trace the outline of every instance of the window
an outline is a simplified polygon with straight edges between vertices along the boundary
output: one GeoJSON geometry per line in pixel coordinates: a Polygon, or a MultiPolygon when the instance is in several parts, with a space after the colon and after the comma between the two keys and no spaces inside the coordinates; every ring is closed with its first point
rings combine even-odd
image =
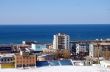
{"type": "Polygon", "coordinates": [[[25,63],[24,65],[23,63],[23,67],[26,67],[25,63]]]}
{"type": "Polygon", "coordinates": [[[17,67],[22,67],[22,65],[20,64],[18,64],[17,67]]]}
{"type": "Polygon", "coordinates": [[[19,63],[19,61],[16,62],[19,63]]]}
{"type": "Polygon", "coordinates": [[[2,59],[5,61],[6,61],[6,59],[2,59]]]}
{"type": "Polygon", "coordinates": [[[3,59],[0,60],[3,61],[3,59]]]}
{"type": "Polygon", "coordinates": [[[35,66],[35,64],[31,64],[28,66],[35,66]]]}
{"type": "Polygon", "coordinates": [[[14,60],[12,59],[11,57],[10,61],[14,60]]]}

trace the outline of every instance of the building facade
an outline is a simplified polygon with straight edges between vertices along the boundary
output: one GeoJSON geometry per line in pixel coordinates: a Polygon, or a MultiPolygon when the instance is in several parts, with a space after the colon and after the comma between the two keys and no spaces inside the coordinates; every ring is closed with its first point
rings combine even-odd
{"type": "Polygon", "coordinates": [[[46,48],[46,44],[31,44],[31,48],[35,51],[44,51],[42,50],[46,48]]]}
{"type": "Polygon", "coordinates": [[[3,44],[5,45],[0,45],[0,54],[11,53],[13,52],[13,45],[3,44]]]}
{"type": "Polygon", "coordinates": [[[76,44],[76,54],[79,54],[81,52],[86,52],[84,53],[88,52],[89,46],[88,44],[76,44]]]}
{"type": "Polygon", "coordinates": [[[35,67],[36,63],[36,55],[33,53],[32,53],[30,49],[26,48],[20,48],[20,52],[15,54],[15,68],[20,68],[31,67],[35,67]]]}
{"type": "Polygon", "coordinates": [[[0,68],[15,68],[15,63],[14,60],[15,62],[14,58],[14,54],[3,54],[1,55],[0,56],[0,68]]]}
{"type": "Polygon", "coordinates": [[[102,57],[102,48],[100,44],[101,43],[91,43],[89,49],[89,55],[90,57],[94,57],[99,58],[97,57],[102,57]]]}
{"type": "Polygon", "coordinates": [[[110,60],[110,43],[103,43],[101,44],[102,50],[102,54],[104,59],[106,60],[110,60]]]}
{"type": "Polygon", "coordinates": [[[53,45],[53,49],[70,49],[69,45],[70,47],[70,36],[63,33],[59,33],[55,35],[54,34],[53,45]]]}
{"type": "Polygon", "coordinates": [[[36,63],[36,55],[24,55],[16,54],[15,57],[15,68],[20,68],[23,67],[21,68],[30,67],[35,67],[36,63]]]}
{"type": "Polygon", "coordinates": [[[94,42],[90,44],[89,55],[89,56],[94,57],[103,57],[105,60],[109,60],[110,58],[110,42],[108,41],[97,41],[99,42],[94,42]]]}

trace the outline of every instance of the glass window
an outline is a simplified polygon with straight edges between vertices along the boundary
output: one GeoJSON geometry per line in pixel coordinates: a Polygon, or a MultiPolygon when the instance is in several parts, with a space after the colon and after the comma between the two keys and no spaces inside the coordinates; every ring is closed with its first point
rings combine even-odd
{"type": "Polygon", "coordinates": [[[0,60],[3,61],[3,59],[0,60]]]}
{"type": "Polygon", "coordinates": [[[18,65],[16,66],[18,67],[22,67],[22,65],[20,64],[18,65]]]}

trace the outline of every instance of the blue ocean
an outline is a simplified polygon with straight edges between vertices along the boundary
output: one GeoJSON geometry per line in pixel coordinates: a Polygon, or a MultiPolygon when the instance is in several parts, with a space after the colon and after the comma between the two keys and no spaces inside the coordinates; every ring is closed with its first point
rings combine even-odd
{"type": "Polygon", "coordinates": [[[8,43],[6,44],[16,43],[20,43],[24,40],[29,41],[33,41],[44,42],[51,43],[53,39],[53,35],[59,33],[59,32],[68,34],[69,36],[70,34],[71,40],[94,40],[98,38],[99,39],[103,38],[102,39],[110,38],[110,25],[108,24],[89,24],[91,25],[87,24],[89,25],[85,24],[74,24],[72,25],[0,25],[0,44],[4,44],[8,43]]]}

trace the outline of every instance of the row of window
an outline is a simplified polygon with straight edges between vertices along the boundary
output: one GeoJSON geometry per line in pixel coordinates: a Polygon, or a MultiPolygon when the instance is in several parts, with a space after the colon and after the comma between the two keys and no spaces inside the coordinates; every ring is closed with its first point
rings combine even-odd
{"type": "Polygon", "coordinates": [[[23,63],[21,62],[26,63],[24,62],[28,63],[31,63],[36,61],[34,60],[27,60],[29,61],[25,60],[27,61],[17,61],[17,63],[23,63]]]}
{"type": "Polygon", "coordinates": [[[35,66],[35,64],[22,64],[24,65],[20,64],[16,66],[19,67],[24,67],[35,66]]]}
{"type": "MultiPolygon", "coordinates": [[[[23,59],[35,59],[35,57],[23,57],[23,59]]],[[[22,59],[22,57],[17,57],[17,59],[22,59]]]]}
{"type": "Polygon", "coordinates": [[[15,59],[12,58],[4,58],[0,59],[1,62],[11,61],[15,59]]]}

